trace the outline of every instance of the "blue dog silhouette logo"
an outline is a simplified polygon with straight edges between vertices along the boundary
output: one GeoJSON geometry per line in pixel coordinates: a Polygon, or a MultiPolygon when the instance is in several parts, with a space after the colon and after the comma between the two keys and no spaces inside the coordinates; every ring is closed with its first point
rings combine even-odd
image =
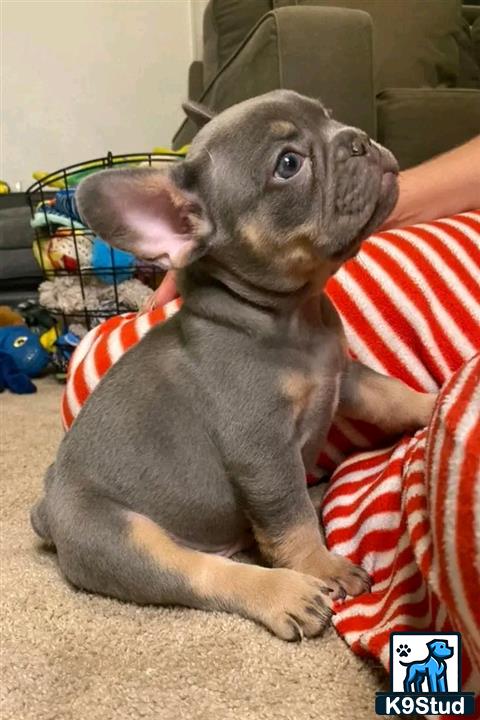
{"type": "Polygon", "coordinates": [[[390,633],[390,691],[376,693],[375,708],[377,715],[406,715],[433,716],[450,715],[466,716],[474,714],[475,697],[472,691],[461,691],[461,635],[455,632],[444,632],[401,631],[390,633]]]}
{"type": "MultiPolygon", "coordinates": [[[[435,693],[440,692],[448,692],[447,665],[446,661],[454,656],[454,648],[449,645],[446,640],[440,639],[434,639],[426,643],[428,650],[428,654],[426,658],[420,661],[413,660],[410,662],[405,662],[400,659],[400,664],[406,667],[406,671],[403,686],[404,692],[411,693],[420,693],[424,691],[424,683],[426,680],[427,686],[427,692],[435,693]]],[[[398,657],[407,657],[411,651],[410,647],[406,644],[400,644],[397,648],[398,657]]]]}
{"type": "Polygon", "coordinates": [[[440,693],[451,693],[460,691],[460,664],[461,642],[457,633],[447,633],[399,632],[391,635],[391,662],[392,690],[409,694],[440,693]]]}

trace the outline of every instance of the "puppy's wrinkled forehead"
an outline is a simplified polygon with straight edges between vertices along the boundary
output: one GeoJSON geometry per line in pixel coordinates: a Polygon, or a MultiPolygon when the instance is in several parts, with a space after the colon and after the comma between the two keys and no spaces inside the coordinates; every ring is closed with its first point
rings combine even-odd
{"type": "Polygon", "coordinates": [[[206,151],[216,155],[223,150],[237,148],[238,154],[251,156],[252,149],[258,150],[271,141],[292,141],[306,134],[315,133],[321,128],[326,130],[330,121],[328,112],[321,102],[288,90],[278,90],[259,97],[252,98],[229,108],[213,118],[197,135],[192,144],[189,155],[192,159],[206,151]]]}

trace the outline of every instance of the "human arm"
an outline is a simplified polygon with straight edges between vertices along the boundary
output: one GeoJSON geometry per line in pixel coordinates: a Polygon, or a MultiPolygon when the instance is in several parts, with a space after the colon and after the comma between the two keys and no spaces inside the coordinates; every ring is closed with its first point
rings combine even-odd
{"type": "Polygon", "coordinates": [[[480,208],[480,134],[468,142],[413,168],[403,171],[399,176],[399,196],[396,206],[382,228],[383,230],[435,219],[474,209],[480,208]]]}

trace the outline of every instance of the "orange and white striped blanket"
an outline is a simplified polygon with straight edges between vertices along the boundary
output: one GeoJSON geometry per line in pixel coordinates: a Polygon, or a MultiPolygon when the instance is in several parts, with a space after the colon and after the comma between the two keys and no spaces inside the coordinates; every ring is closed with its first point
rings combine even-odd
{"type": "MultiPolygon", "coordinates": [[[[323,516],[328,546],[365,567],[373,578],[372,594],[337,603],[334,625],[356,653],[373,655],[388,669],[389,633],[394,630],[461,630],[464,643],[464,689],[480,690],[480,413],[480,211],[406,228],[380,233],[365,242],[359,255],[347,263],[329,282],[326,290],[342,316],[351,354],[378,371],[398,377],[418,390],[431,391],[442,389],[430,427],[389,444],[379,431],[366,423],[343,421],[334,424],[318,463],[334,472],[324,500],[323,516]]],[[[103,374],[154,325],[179,309],[179,299],[162,308],[140,315],[129,314],[111,319],[88,333],[73,355],[62,405],[63,424],[67,430],[103,374]]]]}

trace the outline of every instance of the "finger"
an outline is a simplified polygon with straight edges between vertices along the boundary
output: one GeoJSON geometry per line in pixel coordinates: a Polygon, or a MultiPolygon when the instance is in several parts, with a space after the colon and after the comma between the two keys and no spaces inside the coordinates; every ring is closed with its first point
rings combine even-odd
{"type": "Polygon", "coordinates": [[[178,295],[175,275],[174,271],[169,271],[158,288],[155,291],[148,299],[145,309],[151,310],[164,305],[176,298],[178,295]]]}

